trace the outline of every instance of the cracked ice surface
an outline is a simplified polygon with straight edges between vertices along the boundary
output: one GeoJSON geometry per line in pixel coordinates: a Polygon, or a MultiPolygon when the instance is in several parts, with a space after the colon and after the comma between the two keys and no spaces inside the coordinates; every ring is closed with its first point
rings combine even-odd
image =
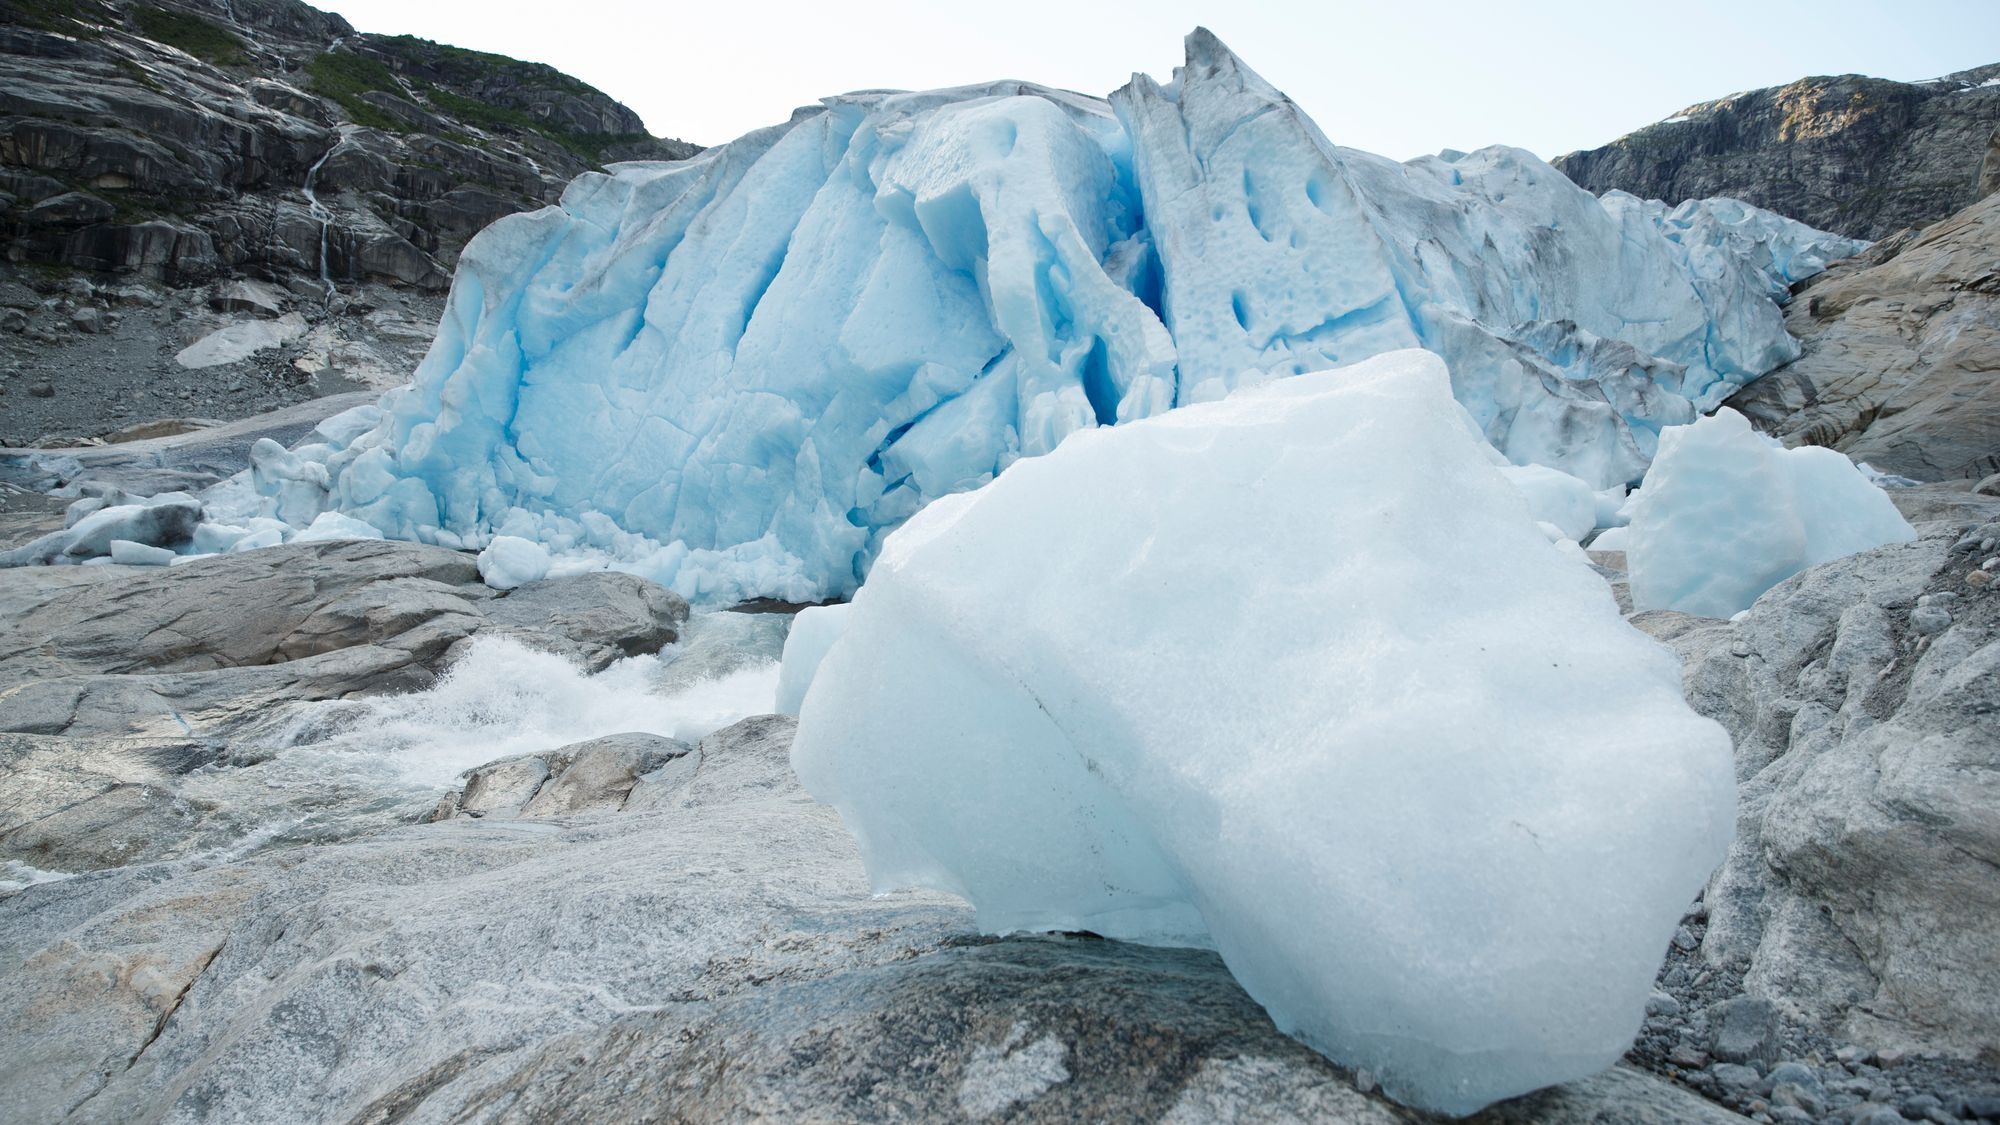
{"type": "Polygon", "coordinates": [[[558,206],[501,220],[466,248],[435,345],[409,387],[390,393],[372,426],[272,458],[219,509],[231,525],[271,516],[301,527],[323,509],[339,510],[394,536],[478,549],[503,534],[541,542],[555,557],[553,573],[607,565],[646,574],[694,597],[816,599],[853,590],[886,533],[934,498],[976,486],[1077,432],[1220,397],[1235,387],[1423,346],[1447,359],[1455,394],[1509,460],[1558,468],[1601,490],[1641,478],[1664,425],[1688,422],[1746,381],[1797,354],[1775,302],[1788,285],[1860,246],[1729,199],[1666,207],[1616,193],[1596,199],[1526,152],[1502,147],[1399,163],[1331,144],[1300,110],[1201,30],[1169,85],[1139,76],[1105,100],[1012,82],[929,92],[847,94],[680,164],[627,164],[576,180],[558,206]]]}

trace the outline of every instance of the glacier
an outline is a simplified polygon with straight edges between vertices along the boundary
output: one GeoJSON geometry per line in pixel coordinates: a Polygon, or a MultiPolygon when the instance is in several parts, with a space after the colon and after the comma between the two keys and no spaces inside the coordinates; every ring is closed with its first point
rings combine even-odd
{"type": "Polygon", "coordinates": [[[1537,530],[1527,500],[1484,455],[1435,355],[1405,350],[1338,371],[1272,382],[1148,420],[1078,434],[1048,456],[1022,461],[985,488],[937,500],[892,534],[854,601],[785,652],[781,682],[806,683],[792,763],[809,792],[840,811],[879,890],[924,885],[968,898],[984,931],[1085,930],[1124,940],[1212,947],[1279,1027],[1348,1066],[1370,1070],[1399,1101],[1455,1113],[1606,1068],[1631,1045],[1671,936],[1733,835],[1735,786],[1729,735],[1684,703],[1675,656],[1624,622],[1606,584],[1537,530]]]}
{"type": "Polygon", "coordinates": [[[972,488],[1082,432],[1221,398],[1238,387],[1422,346],[1447,360],[1456,397],[1508,461],[1562,471],[1601,491],[1642,479],[1663,427],[1689,422],[1748,380],[1797,355],[1778,308],[1788,286],[1861,246],[1726,198],[1667,207],[1615,192],[1594,198],[1528,152],[1503,147],[1397,162],[1332,144],[1298,107],[1200,29],[1170,83],[1139,75],[1105,100],[1013,81],[918,93],[872,91],[842,95],[682,163],[629,163],[578,178],[557,206],[500,220],[466,247],[435,342],[410,385],[325,427],[298,450],[262,449],[250,478],[209,498],[214,521],[251,546],[269,540],[268,519],[296,529],[333,510],[392,536],[478,551],[501,535],[542,544],[555,574],[605,565],[644,574],[702,601],[765,596],[805,602],[852,593],[891,530],[938,497],[972,488]]]}

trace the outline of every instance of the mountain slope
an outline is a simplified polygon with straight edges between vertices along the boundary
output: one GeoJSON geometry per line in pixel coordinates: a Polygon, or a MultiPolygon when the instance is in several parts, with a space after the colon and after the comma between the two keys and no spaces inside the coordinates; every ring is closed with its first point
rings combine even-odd
{"type": "Polygon", "coordinates": [[[289,0],[0,0],[0,395],[0,443],[41,443],[109,434],[134,421],[176,416],[235,417],[324,393],[402,381],[425,349],[463,244],[496,218],[553,203],[573,178],[614,159],[681,160],[697,147],[648,135],[636,113],[554,68],[409,38],[359,34],[341,17],[289,0]]]}
{"type": "Polygon", "coordinates": [[[402,37],[359,35],[341,18],[290,0],[168,0],[168,4],[71,0],[0,0],[0,147],[8,259],[198,282],[245,269],[319,272],[320,224],[306,192],[341,199],[324,253],[332,279],[374,279],[442,289],[465,239],[499,215],[552,201],[573,177],[611,158],[679,159],[695,147],[651,138],[633,111],[552,68],[402,37]]]}
{"type": "MultiPolygon", "coordinates": [[[[1853,75],[1805,78],[1784,86],[1751,91],[1695,106],[1596,149],[1565,154],[1551,163],[1593,193],[1615,189],[1670,203],[1725,194],[1770,209],[1818,228],[1875,240],[1905,228],[1926,225],[1964,208],[1978,197],[1983,164],[2000,128],[2000,63],[1925,82],[1907,83],[1853,75]]],[[[1989,174],[2000,165],[1997,157],[1987,166],[1989,174]]]]}

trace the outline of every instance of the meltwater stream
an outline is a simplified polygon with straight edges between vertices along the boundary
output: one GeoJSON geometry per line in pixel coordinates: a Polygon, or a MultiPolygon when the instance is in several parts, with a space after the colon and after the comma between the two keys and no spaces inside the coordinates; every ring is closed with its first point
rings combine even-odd
{"type": "Polygon", "coordinates": [[[771,711],[788,617],[712,612],[688,621],[680,642],[655,655],[624,659],[593,675],[564,659],[503,638],[479,639],[433,688],[412,694],[300,705],[225,761],[182,777],[172,795],[191,823],[197,853],[230,860],[270,847],[327,842],[419,820],[465,771],[493,761],[623,732],[651,733],[693,742],[740,719],[771,711]]]}
{"type": "Polygon", "coordinates": [[[316,182],[321,170],[333,154],[339,151],[346,139],[344,133],[309,169],[302,186],[302,193],[307,201],[310,212],[320,225],[318,264],[319,279],[325,291],[326,301],[330,303],[336,294],[336,288],[331,278],[329,261],[330,235],[334,215],[321,201],[316,191],[316,182]]]}

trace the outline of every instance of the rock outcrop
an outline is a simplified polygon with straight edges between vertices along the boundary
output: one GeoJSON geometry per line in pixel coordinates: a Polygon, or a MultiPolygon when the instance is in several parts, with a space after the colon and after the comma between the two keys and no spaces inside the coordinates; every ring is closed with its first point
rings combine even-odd
{"type": "MultiPolygon", "coordinates": [[[[1638,615],[1633,622],[1667,641],[1681,654],[1689,702],[1728,728],[1735,740],[1740,791],[1738,835],[1729,859],[1708,890],[1702,957],[1719,970],[1742,972],[1748,991],[1775,1000],[1787,1015],[1851,1043],[1973,1056],[2000,1050],[2000,961],[1996,963],[1992,919],[2000,914],[2000,598],[1991,591],[2000,553],[2000,523],[1924,523],[1922,538],[1818,566],[1777,586],[1735,623],[1663,612],[1638,615]]],[[[2000,501],[1988,501],[1987,519],[2000,518],[2000,501]]]]}
{"type": "MultiPolygon", "coordinates": [[[[1346,1073],[1277,1031],[1211,952],[1130,946],[1081,936],[981,939],[964,904],[929,891],[872,896],[853,843],[836,815],[801,791],[787,763],[793,721],[775,716],[747,720],[703,740],[682,783],[645,811],[595,811],[537,820],[465,817],[227,862],[184,859],[33,886],[0,901],[0,981],[14,1001],[0,1016],[0,1102],[25,1119],[606,1120],[1085,1120],[1406,1122],[1428,1120],[1384,1100],[1367,1076],[1346,1073]]],[[[1489,1109],[1474,1122],[1742,1121],[1661,1080],[1627,1068],[1489,1109]]]]}
{"type": "Polygon", "coordinates": [[[497,217],[554,202],[574,176],[612,160],[685,158],[696,147],[650,136],[632,110],[554,68],[408,38],[359,34],[340,17],[291,0],[0,0],[0,397],[0,445],[112,436],[132,423],[168,418],[232,419],[319,395],[402,382],[428,345],[460,248],[497,217]]]}
{"type": "MultiPolygon", "coordinates": [[[[688,608],[676,595],[634,576],[601,573],[549,580],[499,595],[480,583],[472,557],[438,548],[371,540],[299,544],[201,559],[170,568],[73,567],[0,570],[0,799],[0,858],[63,871],[91,870],[180,854],[242,835],[241,810],[182,791],[196,770],[252,769],[283,743],[274,737],[306,702],[367,697],[427,687],[479,637],[504,637],[596,669],[621,657],[655,652],[675,640],[688,608]]],[[[578,747],[543,806],[598,807],[617,786],[619,766],[647,773],[667,759],[663,750],[634,754],[631,747],[578,747]]]]}
{"type": "Polygon", "coordinates": [[[640,731],[601,737],[547,751],[494,761],[469,772],[464,785],[445,795],[430,819],[444,820],[456,817],[548,817],[595,810],[637,809],[655,806],[690,778],[700,762],[699,751],[677,740],[640,731]]]}
{"type": "Polygon", "coordinates": [[[1806,78],[1784,86],[1746,92],[1694,106],[1599,148],[1560,156],[1551,163],[1581,185],[1598,193],[1615,189],[1670,203],[1721,194],[1766,207],[1825,230],[1871,240],[1937,221],[1973,203],[1982,191],[1982,166],[2000,123],[2000,63],[1911,84],[1854,75],[1806,78]]]}
{"type": "Polygon", "coordinates": [[[1790,444],[1830,445],[1878,469],[1922,481],[1980,479],[2000,470],[2000,194],[1991,196],[1914,234],[1892,238],[1800,285],[1786,311],[1787,329],[1803,343],[1800,358],[1748,384],[1727,403],[1790,444]]]}
{"type": "Polygon", "coordinates": [[[691,154],[694,146],[651,138],[634,112],[553,68],[409,38],[359,34],[341,18],[290,0],[232,3],[221,0],[79,0],[69,4],[18,3],[0,38],[0,222],[8,260],[193,283],[247,272],[382,281],[442,290],[463,241],[497,217],[554,200],[573,177],[610,157],[674,159],[691,154]]]}

